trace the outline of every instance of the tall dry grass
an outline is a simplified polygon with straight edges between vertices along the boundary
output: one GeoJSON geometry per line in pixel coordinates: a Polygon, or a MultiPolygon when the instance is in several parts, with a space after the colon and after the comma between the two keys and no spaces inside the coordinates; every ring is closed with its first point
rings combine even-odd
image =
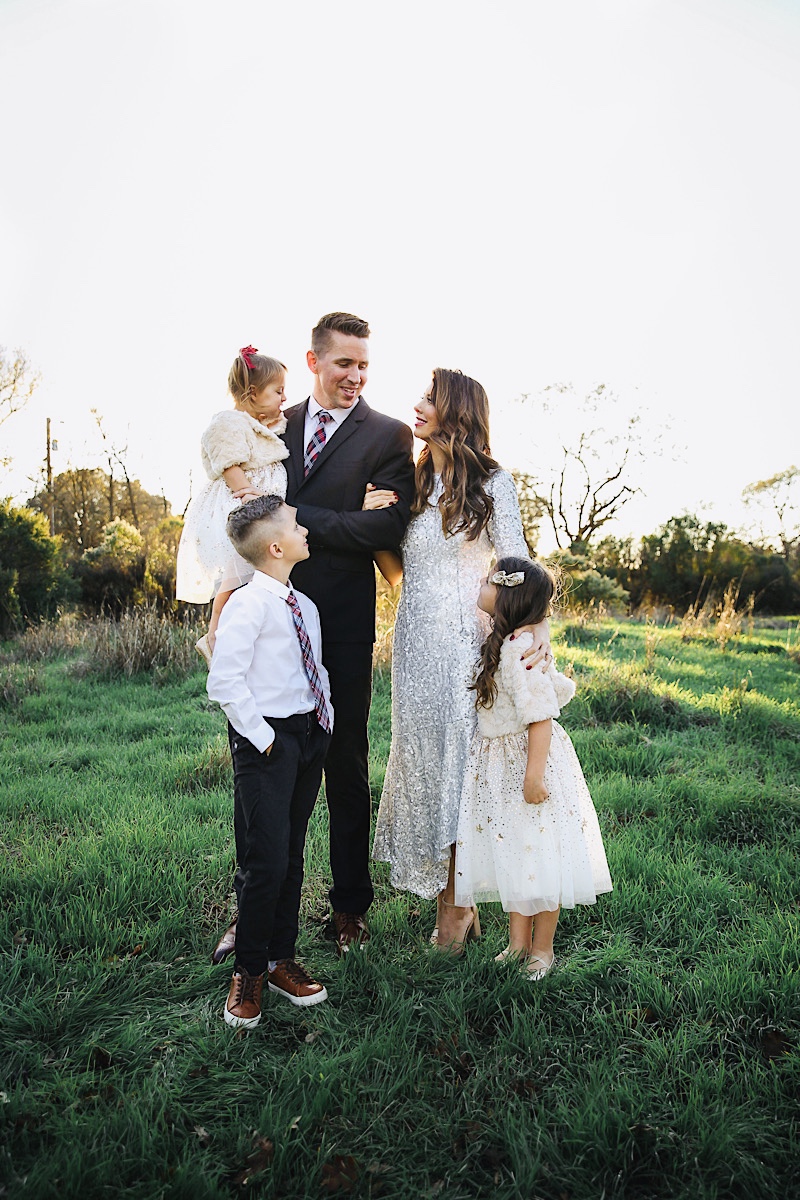
{"type": "Polygon", "coordinates": [[[11,640],[0,652],[0,663],[34,663],[52,661],[60,657],[70,654],[83,644],[86,622],[76,615],[71,613],[57,616],[51,620],[45,621],[31,626],[11,640]]]}
{"type": "Polygon", "coordinates": [[[754,628],[753,612],[755,597],[751,594],[744,609],[737,608],[742,583],[737,584],[732,581],[726,588],[721,600],[715,601],[708,598],[701,603],[695,601],[683,618],[680,625],[681,641],[686,642],[695,637],[712,638],[722,651],[726,651],[731,643],[740,637],[746,625],[751,636],[754,628]]]}
{"type": "Polygon", "coordinates": [[[11,663],[0,665],[0,709],[17,706],[25,696],[34,694],[42,690],[37,667],[11,663]]]}
{"type": "Polygon", "coordinates": [[[96,619],[87,629],[87,640],[90,657],[82,663],[82,669],[87,673],[109,678],[122,677],[128,678],[147,672],[152,673],[157,680],[185,677],[201,662],[194,647],[199,633],[194,627],[176,624],[150,607],[133,609],[122,614],[118,620],[96,619]]]}
{"type": "Polygon", "coordinates": [[[193,646],[201,631],[193,625],[177,623],[150,607],[136,607],[115,618],[104,616],[84,618],[71,614],[33,626],[7,644],[0,654],[0,666],[50,662],[63,658],[68,659],[70,672],[78,677],[95,676],[111,679],[151,673],[156,681],[184,678],[201,663],[193,646]]]}
{"type": "Polygon", "coordinates": [[[399,585],[393,588],[379,576],[377,584],[376,615],[376,639],[373,660],[375,667],[388,668],[391,663],[394,627],[396,619],[401,589],[399,585]]]}

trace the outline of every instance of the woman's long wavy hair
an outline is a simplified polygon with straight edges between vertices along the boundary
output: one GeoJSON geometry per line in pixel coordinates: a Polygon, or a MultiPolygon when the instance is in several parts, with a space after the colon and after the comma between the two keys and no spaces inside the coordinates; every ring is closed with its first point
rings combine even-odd
{"type": "Polygon", "coordinates": [[[500,559],[489,573],[489,581],[496,572],[501,571],[508,575],[518,572],[525,574],[523,582],[513,587],[496,585],[496,598],[491,631],[481,650],[479,669],[472,687],[477,692],[476,707],[491,708],[497,693],[495,675],[499,665],[501,648],[506,637],[520,626],[537,624],[550,615],[556,584],[554,574],[540,563],[526,559],[510,556],[500,559]]]}
{"type": "Polygon", "coordinates": [[[282,362],[272,357],[254,352],[249,356],[251,367],[240,352],[230,370],[228,378],[228,388],[237,408],[254,417],[253,399],[266,385],[284,378],[287,368],[282,362]]]}
{"type": "MultiPolygon", "coordinates": [[[[441,476],[443,491],[438,503],[445,537],[464,531],[469,541],[477,539],[492,517],[493,503],[484,486],[492,472],[498,468],[498,463],[492,458],[489,443],[489,406],[485,390],[478,382],[460,372],[438,368],[433,371],[433,384],[430,398],[435,408],[439,427],[429,440],[443,450],[445,461],[441,476]]],[[[429,442],[424,446],[416,467],[416,487],[412,513],[425,512],[436,476],[429,442]]]]}

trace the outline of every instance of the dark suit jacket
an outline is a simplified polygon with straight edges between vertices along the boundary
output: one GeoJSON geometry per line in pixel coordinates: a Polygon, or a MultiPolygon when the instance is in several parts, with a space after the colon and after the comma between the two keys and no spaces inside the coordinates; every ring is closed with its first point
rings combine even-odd
{"type": "Polygon", "coordinates": [[[309,530],[310,559],[292,569],[292,583],[314,601],[320,611],[323,645],[327,642],[374,642],[375,633],[375,576],[372,552],[381,549],[397,549],[409,520],[414,484],[411,430],[403,423],[371,409],[362,398],[319,455],[307,478],[303,479],[304,429],[308,401],[286,410],[287,428],[283,438],[291,454],[286,463],[288,478],[287,502],[298,508],[298,522],[309,530]],[[361,511],[367,482],[398,492],[399,503],[383,510],[361,511]]]}

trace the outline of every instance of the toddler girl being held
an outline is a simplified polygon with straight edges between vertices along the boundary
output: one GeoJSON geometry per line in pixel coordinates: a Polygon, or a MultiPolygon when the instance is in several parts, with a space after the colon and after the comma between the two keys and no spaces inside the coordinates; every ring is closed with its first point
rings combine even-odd
{"type": "Polygon", "coordinates": [[[552,666],[545,672],[531,668],[520,655],[532,642],[531,628],[548,616],[554,589],[553,577],[542,564],[512,557],[501,559],[481,585],[477,606],[493,618],[493,628],[482,649],[476,682],[478,727],[471,743],[459,811],[455,869],[455,905],[469,906],[482,899],[499,900],[509,915],[509,944],[497,961],[514,956],[531,979],[540,979],[551,969],[554,959],[554,937],[561,907],[595,903],[597,895],[613,890],[597,818],[573,744],[555,719],[574,693],[576,685],[552,666]]]}
{"type": "Polygon", "coordinates": [[[225,531],[229,512],[243,502],[265,493],[286,497],[287,477],[283,461],[289,453],[280,437],[287,425],[282,413],[286,368],[279,360],[261,354],[251,345],[241,350],[229,372],[228,386],[235,408],[217,413],[201,437],[202,462],[209,479],[197,496],[189,502],[177,556],[176,598],[193,604],[214,601],[208,634],[197,642],[198,650],[209,664],[220,613],[230,594],[253,576],[254,570],[233,548],[225,531]]]}

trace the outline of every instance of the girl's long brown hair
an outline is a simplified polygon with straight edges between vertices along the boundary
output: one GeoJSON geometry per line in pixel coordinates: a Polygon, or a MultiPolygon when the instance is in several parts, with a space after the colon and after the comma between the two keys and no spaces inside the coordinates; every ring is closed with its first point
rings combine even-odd
{"type": "MultiPolygon", "coordinates": [[[[435,407],[439,427],[429,440],[444,452],[445,463],[441,475],[443,491],[438,503],[445,537],[465,531],[468,540],[476,540],[492,516],[493,502],[483,486],[499,465],[491,456],[489,441],[489,406],[485,390],[478,382],[460,372],[436,368],[433,373],[433,385],[430,398],[435,407]]],[[[425,511],[434,485],[435,472],[430,447],[426,444],[417,463],[415,498],[411,510],[415,514],[425,511]]]]}
{"type": "Polygon", "coordinates": [[[524,625],[537,624],[548,616],[556,585],[554,577],[548,569],[538,562],[510,556],[499,560],[489,573],[489,580],[497,570],[510,574],[521,572],[525,575],[523,582],[515,587],[496,585],[496,598],[492,630],[482,647],[479,667],[473,687],[477,694],[476,707],[490,708],[497,694],[495,676],[499,663],[503,641],[514,629],[524,625]]]}

